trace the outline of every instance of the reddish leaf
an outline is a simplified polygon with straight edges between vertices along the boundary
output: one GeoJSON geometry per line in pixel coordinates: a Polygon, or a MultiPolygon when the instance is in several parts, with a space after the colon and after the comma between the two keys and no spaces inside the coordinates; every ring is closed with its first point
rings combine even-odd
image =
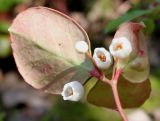
{"type": "Polygon", "coordinates": [[[34,7],[27,10],[21,13],[17,16],[9,30],[11,35],[11,45],[13,50],[13,54],[19,71],[24,78],[26,82],[27,82],[34,87],[40,89],[44,89],[54,94],[58,94],[61,93],[63,85],[68,82],[75,80],[79,81],[83,84],[90,75],[88,72],[92,69],[92,65],[88,58],[84,54],[78,53],[75,49],[75,43],[82,40],[87,42],[90,47],[90,43],[88,37],[85,31],[73,20],[67,16],[55,10],[43,7],[34,7]]]}
{"type": "Polygon", "coordinates": [[[135,83],[139,83],[146,80],[148,78],[149,74],[150,66],[148,56],[147,47],[147,43],[143,33],[142,30],[144,27],[144,25],[139,23],[135,23],[130,22],[123,24],[122,24],[115,34],[115,38],[120,37],[125,37],[129,39],[132,45],[133,51],[130,56],[126,59],[124,60],[120,60],[118,63],[118,67],[126,66],[125,67],[123,73],[123,75],[127,80],[135,83]]]}
{"type": "Polygon", "coordinates": [[[114,38],[125,37],[130,41],[133,49],[133,51],[131,56],[137,55],[139,47],[138,45],[139,41],[141,41],[139,38],[139,33],[144,27],[144,25],[139,23],[128,22],[123,24],[122,24],[116,32],[114,38]]]}
{"type": "MultiPolygon", "coordinates": [[[[141,106],[149,96],[150,95],[151,87],[149,79],[141,83],[131,83],[123,78],[124,77],[120,77],[120,79],[118,83],[118,90],[120,98],[121,103],[123,108],[135,108],[141,106]]],[[[113,109],[116,109],[115,101],[114,100],[111,87],[107,84],[102,82],[103,81],[98,81],[95,86],[91,89],[87,96],[88,102],[98,106],[101,106],[113,109]]]]}

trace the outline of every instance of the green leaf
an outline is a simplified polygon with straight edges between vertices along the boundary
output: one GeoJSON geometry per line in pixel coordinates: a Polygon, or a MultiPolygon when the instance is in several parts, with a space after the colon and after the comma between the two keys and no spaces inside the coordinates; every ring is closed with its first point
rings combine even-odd
{"type": "Polygon", "coordinates": [[[0,112],[0,121],[4,121],[5,117],[5,113],[4,112],[0,112]]]}
{"type": "Polygon", "coordinates": [[[157,7],[152,9],[146,10],[135,10],[128,12],[121,16],[116,19],[113,20],[107,24],[104,31],[106,34],[110,32],[112,32],[117,29],[119,25],[125,22],[130,21],[137,18],[145,15],[150,14],[153,12],[155,12],[159,10],[160,10],[160,7],[157,7]]]}
{"type": "Polygon", "coordinates": [[[25,80],[27,82],[35,88],[42,89],[48,92],[55,94],[60,94],[62,90],[64,84],[74,80],[81,82],[83,84],[90,76],[89,70],[92,70],[93,66],[89,59],[84,54],[76,52],[75,46],[76,42],[81,41],[86,41],[90,48],[90,42],[86,33],[76,22],[67,16],[55,10],[43,7],[34,7],[27,10],[21,13],[17,16],[9,30],[11,34],[11,45],[13,50],[13,54],[19,71],[25,80]]]}
{"type": "Polygon", "coordinates": [[[8,29],[10,25],[10,23],[6,22],[0,21],[0,32],[4,33],[8,33],[8,29]]]}
{"type": "Polygon", "coordinates": [[[10,43],[7,37],[3,36],[0,36],[0,58],[4,58],[8,57],[11,53],[11,50],[10,43]]]}
{"type": "Polygon", "coordinates": [[[147,18],[143,19],[141,20],[141,22],[142,20],[145,25],[146,26],[145,31],[146,34],[150,34],[154,31],[155,27],[155,23],[153,19],[147,18]]]}
{"type": "MultiPolygon", "coordinates": [[[[118,82],[118,91],[120,98],[121,103],[123,108],[135,108],[141,106],[149,97],[151,91],[151,87],[149,79],[141,83],[132,83],[126,80],[122,77],[121,76],[118,82]]],[[[107,84],[101,81],[98,81],[94,87],[92,88],[88,94],[87,98],[89,103],[91,103],[95,105],[104,107],[112,109],[116,109],[116,105],[114,100],[111,87],[107,84]]],[[[92,81],[91,79],[90,81],[92,81]]]]}
{"type": "Polygon", "coordinates": [[[0,11],[3,12],[8,11],[8,10],[12,8],[10,7],[14,7],[13,6],[20,3],[21,2],[23,1],[21,0],[0,0],[0,11]]]}

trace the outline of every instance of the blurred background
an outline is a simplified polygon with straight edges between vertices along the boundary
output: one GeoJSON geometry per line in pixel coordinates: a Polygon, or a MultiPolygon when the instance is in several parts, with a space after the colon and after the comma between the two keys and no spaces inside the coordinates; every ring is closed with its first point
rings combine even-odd
{"type": "Polygon", "coordinates": [[[0,0],[0,121],[121,121],[121,120],[117,112],[110,110],[82,103],[64,102],[61,97],[59,97],[41,92],[32,88],[26,83],[24,81],[17,71],[16,65],[13,58],[10,46],[10,41],[8,32],[8,28],[16,15],[29,7],[36,6],[45,6],[56,9],[70,16],[76,20],[87,32],[91,41],[92,45],[92,49],[95,47],[103,46],[107,48],[118,26],[123,22],[132,20],[138,22],[144,22],[146,26],[145,33],[147,35],[146,39],[148,40],[151,68],[151,73],[150,78],[152,86],[152,90],[150,98],[138,109],[127,109],[126,112],[131,121],[160,121],[160,0],[0,0]]]}

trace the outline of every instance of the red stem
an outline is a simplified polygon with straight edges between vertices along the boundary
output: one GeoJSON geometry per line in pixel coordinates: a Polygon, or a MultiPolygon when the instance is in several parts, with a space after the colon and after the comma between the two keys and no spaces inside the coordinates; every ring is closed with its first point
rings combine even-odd
{"type": "Polygon", "coordinates": [[[110,80],[106,78],[105,74],[101,71],[100,71],[92,57],[90,53],[88,51],[86,54],[92,62],[95,67],[95,70],[91,71],[91,76],[95,77],[100,80],[110,85],[112,88],[114,98],[118,111],[119,112],[121,117],[122,117],[123,121],[128,121],[128,120],[123,110],[120,100],[117,87],[118,81],[119,78],[123,70],[122,68],[121,68],[117,70],[116,65],[117,67],[117,62],[118,60],[115,61],[113,69],[112,79],[110,80]]]}
{"type": "Polygon", "coordinates": [[[118,110],[123,120],[124,121],[128,121],[128,120],[123,110],[122,106],[120,102],[120,99],[118,93],[117,84],[117,80],[113,80],[111,87],[112,85],[112,89],[114,97],[115,102],[118,110]]]}
{"type": "Polygon", "coordinates": [[[113,81],[116,71],[117,61],[119,60],[115,59],[115,64],[114,62],[113,68],[112,79],[113,81]]]}
{"type": "Polygon", "coordinates": [[[116,74],[113,80],[110,81],[112,82],[111,85],[112,89],[115,102],[118,110],[123,120],[124,121],[128,121],[128,120],[123,110],[120,100],[118,92],[118,86],[117,88],[118,80],[123,70],[121,67],[116,73],[116,74]]]}
{"type": "Polygon", "coordinates": [[[123,70],[121,67],[116,73],[116,74],[112,80],[114,80],[118,81],[119,78],[123,70]]]}
{"type": "Polygon", "coordinates": [[[102,79],[102,81],[109,84],[112,88],[114,98],[118,111],[119,112],[121,117],[122,117],[123,121],[128,121],[128,120],[123,110],[120,100],[118,92],[118,86],[117,88],[118,80],[123,70],[121,67],[116,73],[114,76],[113,80],[108,81],[105,77],[102,79]]]}
{"type": "Polygon", "coordinates": [[[90,59],[94,66],[97,71],[101,73],[101,71],[97,66],[97,65],[89,51],[87,51],[86,54],[86,56],[90,59]]]}

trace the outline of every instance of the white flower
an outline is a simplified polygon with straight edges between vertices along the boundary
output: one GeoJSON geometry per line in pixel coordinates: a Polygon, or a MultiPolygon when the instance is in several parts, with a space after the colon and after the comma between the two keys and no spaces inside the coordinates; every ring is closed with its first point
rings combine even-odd
{"type": "Polygon", "coordinates": [[[88,48],[88,44],[84,41],[78,41],[77,43],[76,41],[75,47],[78,52],[82,53],[86,53],[87,52],[89,47],[88,48]]]}
{"type": "Polygon", "coordinates": [[[110,51],[113,56],[120,59],[123,59],[129,56],[132,51],[132,47],[130,41],[125,37],[119,37],[121,38],[117,38],[113,39],[111,44],[109,48],[110,51]]]}
{"type": "Polygon", "coordinates": [[[103,48],[95,48],[93,56],[93,58],[96,63],[97,67],[101,69],[105,69],[109,68],[109,67],[112,63],[112,59],[111,55],[106,49],[102,47],[103,48]]]}
{"type": "Polygon", "coordinates": [[[73,82],[70,82],[64,85],[63,90],[61,94],[62,95],[64,100],[77,101],[81,100],[84,94],[84,90],[83,86],[80,82],[76,81],[71,81],[73,82]]]}

